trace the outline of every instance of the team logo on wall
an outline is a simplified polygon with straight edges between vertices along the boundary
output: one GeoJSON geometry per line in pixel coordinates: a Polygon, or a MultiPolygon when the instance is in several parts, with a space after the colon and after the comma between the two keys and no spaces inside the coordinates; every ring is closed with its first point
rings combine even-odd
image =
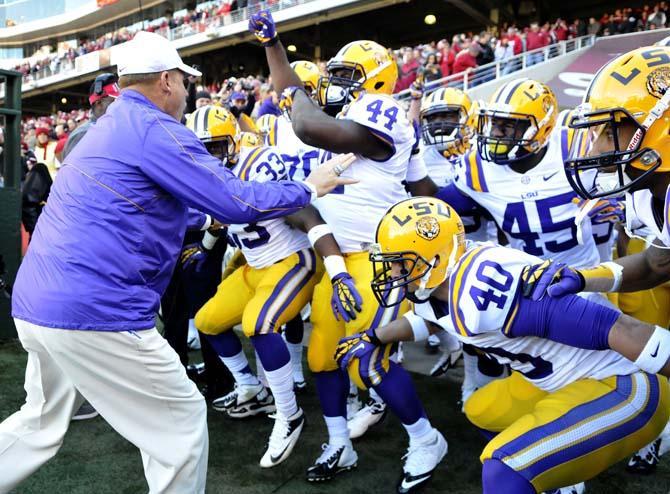
{"type": "Polygon", "coordinates": [[[440,227],[438,222],[436,218],[432,216],[421,217],[417,222],[416,227],[417,234],[422,238],[426,240],[431,241],[438,236],[440,231],[440,227]]]}
{"type": "Polygon", "coordinates": [[[662,98],[670,86],[670,67],[660,67],[650,73],[647,78],[646,86],[649,93],[656,98],[662,98]]]}

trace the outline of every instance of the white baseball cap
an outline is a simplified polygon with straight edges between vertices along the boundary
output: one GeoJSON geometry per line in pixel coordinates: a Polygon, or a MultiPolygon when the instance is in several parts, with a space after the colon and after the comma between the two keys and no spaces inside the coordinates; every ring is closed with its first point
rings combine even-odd
{"type": "Polygon", "coordinates": [[[188,75],[193,76],[202,76],[201,72],[185,64],[174,47],[169,40],[155,33],[141,31],[136,34],[132,40],[126,43],[117,63],[119,76],[134,74],[142,74],[155,73],[174,69],[178,69],[188,75]]]}

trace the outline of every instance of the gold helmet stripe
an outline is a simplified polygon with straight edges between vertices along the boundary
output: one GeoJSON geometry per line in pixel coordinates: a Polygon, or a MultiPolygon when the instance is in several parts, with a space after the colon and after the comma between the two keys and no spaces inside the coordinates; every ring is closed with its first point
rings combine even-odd
{"type": "Polygon", "coordinates": [[[502,103],[509,104],[513,96],[515,91],[524,83],[530,79],[525,78],[521,78],[516,80],[508,82],[503,88],[500,92],[497,99],[496,99],[495,103],[502,103]]]}

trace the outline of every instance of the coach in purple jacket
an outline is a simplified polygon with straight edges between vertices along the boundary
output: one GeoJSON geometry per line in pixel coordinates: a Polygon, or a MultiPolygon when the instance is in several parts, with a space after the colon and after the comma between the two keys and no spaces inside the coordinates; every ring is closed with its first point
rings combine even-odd
{"type": "Polygon", "coordinates": [[[154,320],[161,297],[175,265],[186,226],[189,206],[213,216],[223,223],[248,223],[293,213],[341,183],[352,183],[338,176],[352,158],[333,160],[312,174],[308,183],[288,182],[266,183],[242,182],[208,152],[194,134],[180,123],[187,96],[183,78],[201,73],[185,65],[169,41],[155,34],[139,32],[118,64],[122,94],[89,131],[63,163],[18,274],[13,295],[13,315],[21,342],[28,353],[25,387],[27,394],[26,405],[0,425],[0,493],[9,491],[58,452],[72,415],[85,397],[116,430],[140,449],[150,493],[203,493],[205,488],[208,447],[205,400],[187,377],[177,356],[155,329],[154,320]]]}

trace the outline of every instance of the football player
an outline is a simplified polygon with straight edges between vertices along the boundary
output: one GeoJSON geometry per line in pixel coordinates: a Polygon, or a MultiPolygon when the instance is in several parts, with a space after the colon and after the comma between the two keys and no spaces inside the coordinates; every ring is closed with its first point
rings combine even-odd
{"type": "MultiPolygon", "coordinates": [[[[298,138],[293,129],[290,118],[291,108],[291,100],[281,97],[279,105],[282,110],[281,115],[273,118],[266,137],[266,143],[271,146],[275,146],[281,153],[281,157],[288,167],[288,176],[294,180],[304,180],[325,156],[321,149],[304,143],[298,138]]],[[[300,79],[306,93],[317,103],[316,91],[320,77],[319,69],[314,63],[304,60],[299,60],[289,64],[300,79]]],[[[354,438],[363,434],[367,428],[383,418],[385,410],[382,400],[379,399],[370,405],[364,421],[363,414],[358,416],[358,420],[354,423],[349,422],[350,437],[354,438]]],[[[351,420],[361,407],[356,386],[352,383],[347,400],[347,418],[351,420]]],[[[288,346],[292,347],[288,340],[294,333],[293,329],[298,327],[298,321],[294,320],[289,325],[290,330],[285,333],[288,346]]]]}
{"type": "MultiPolygon", "coordinates": [[[[568,143],[572,135],[567,128],[556,126],[559,117],[557,101],[551,89],[537,81],[523,78],[510,81],[500,86],[480,111],[478,119],[477,145],[462,156],[456,180],[439,191],[437,196],[452,205],[461,216],[479,208],[485,210],[494,220],[512,247],[542,258],[568,259],[579,266],[591,266],[599,262],[599,253],[589,220],[576,225],[575,219],[580,211],[575,194],[562,171],[562,163],[567,155],[568,143]]],[[[466,374],[476,378],[464,381],[463,394],[464,402],[475,389],[484,385],[502,372],[498,369],[494,372],[470,372],[466,374]]],[[[470,357],[464,362],[472,368],[474,359],[470,357]]],[[[598,294],[590,295],[606,303],[606,299],[598,294]]]]}
{"type": "MultiPolygon", "coordinates": [[[[475,137],[476,110],[469,96],[463,91],[453,88],[440,88],[422,97],[418,113],[422,139],[419,154],[414,159],[422,160],[431,178],[437,187],[444,187],[454,182],[461,158],[470,148],[470,143],[475,137]]],[[[444,331],[430,336],[426,344],[432,347],[442,344],[442,354],[431,370],[431,375],[438,376],[445,373],[462,355],[464,359],[465,376],[462,388],[462,400],[464,404],[471,393],[491,378],[505,376],[505,368],[466,346],[462,352],[460,342],[444,331]]],[[[486,240],[489,236],[487,227],[489,222],[479,210],[473,210],[470,215],[462,215],[468,238],[472,240],[486,240]]],[[[414,86],[413,91],[413,99],[422,93],[422,88],[414,86]]],[[[435,195],[435,191],[423,190],[418,195],[435,195]]],[[[410,116],[414,106],[418,106],[414,101],[410,109],[410,116]]]]}
{"type": "Polygon", "coordinates": [[[414,311],[386,326],[341,339],[336,356],[341,367],[357,373],[374,364],[382,382],[388,377],[386,368],[375,364],[374,357],[394,342],[426,339],[430,331],[447,331],[503,363],[510,365],[515,372],[474,392],[464,409],[471,422],[492,436],[481,456],[483,493],[535,494],[589,479],[659,435],[670,414],[670,390],[665,376],[670,375],[670,361],[648,358],[645,347],[655,334],[653,326],[636,320],[609,307],[573,295],[558,299],[549,297],[536,301],[521,296],[522,285],[539,259],[519,250],[483,243],[465,242],[463,226],[456,212],[444,202],[427,196],[400,201],[380,220],[370,257],[377,275],[371,286],[381,305],[390,306],[400,301],[389,297],[389,287],[400,289],[415,302],[414,311]]]}
{"type": "MultiPolygon", "coordinates": [[[[670,114],[670,48],[662,46],[640,48],[617,57],[600,69],[589,86],[582,103],[574,112],[570,125],[577,133],[564,167],[570,182],[579,195],[588,200],[615,197],[625,193],[626,201],[625,215],[629,231],[643,224],[655,239],[641,252],[601,264],[593,269],[583,269],[571,261],[551,263],[539,278],[532,296],[539,299],[545,292],[552,296],[584,291],[613,292],[631,292],[658,287],[670,280],[670,114]]],[[[655,467],[661,442],[656,440],[649,451],[643,452],[631,460],[630,468],[647,473],[655,467]]],[[[670,357],[670,333],[660,327],[653,342],[652,353],[659,358],[670,357]]],[[[670,310],[667,305],[659,305],[659,314],[651,320],[664,320],[670,310]]]]}
{"type": "MultiPolygon", "coordinates": [[[[308,235],[295,229],[284,218],[243,225],[229,225],[228,230],[229,242],[240,249],[246,259],[246,264],[240,267],[222,281],[215,294],[195,315],[195,325],[208,339],[234,377],[237,386],[232,392],[214,403],[215,408],[225,410],[230,417],[239,418],[276,410],[275,422],[266,451],[260,461],[261,467],[272,467],[285,460],[290,454],[305,423],[305,417],[296,400],[289,352],[279,332],[283,324],[297,316],[311,297],[314,286],[321,278],[323,267],[312,249],[308,235]],[[250,339],[262,365],[272,396],[252,372],[233,327],[241,323],[243,331],[250,339]]],[[[186,123],[204,143],[210,153],[216,156],[241,179],[261,181],[280,180],[286,176],[286,166],[273,148],[238,148],[239,127],[232,113],[221,107],[208,106],[195,110],[186,123]]],[[[320,254],[340,254],[332,235],[323,235],[314,243],[320,254]]],[[[353,284],[336,283],[335,292],[355,293],[353,284]]]]}
{"type": "MultiPolygon", "coordinates": [[[[332,229],[339,245],[345,254],[345,263],[363,299],[362,312],[350,321],[337,320],[327,306],[332,288],[325,278],[316,286],[312,303],[313,328],[308,349],[308,363],[314,374],[329,435],[328,443],[307,474],[308,481],[328,481],[338,473],[355,467],[358,461],[347,430],[346,403],[349,386],[347,375],[339,369],[333,358],[334,350],[340,337],[371,327],[377,327],[396,318],[403,309],[401,304],[391,308],[379,307],[370,289],[371,270],[362,244],[372,242],[377,221],[391,204],[407,196],[402,183],[407,178],[409,158],[414,141],[414,130],[403,109],[391,96],[397,77],[397,66],[384,47],[372,41],[354,41],[344,46],[327,64],[328,76],[319,80],[318,97],[329,113],[322,111],[305,92],[302,81],[290,67],[270,13],[263,10],[250,18],[249,29],[264,44],[274,86],[291,102],[291,123],[296,135],[303,143],[335,153],[355,152],[356,159],[347,173],[359,180],[356,184],[341,188],[334,200],[314,203],[332,229]],[[328,115],[339,111],[338,119],[328,115]]],[[[414,486],[414,477],[434,468],[447,453],[446,440],[426,419],[409,374],[388,359],[391,348],[384,352],[376,354],[375,359],[387,368],[389,377],[383,385],[374,366],[351,376],[360,388],[373,387],[400,419],[410,436],[410,446],[405,464],[405,474],[399,487],[402,493],[414,486]],[[401,388],[405,391],[406,400],[398,401],[392,391],[401,388]]]]}

